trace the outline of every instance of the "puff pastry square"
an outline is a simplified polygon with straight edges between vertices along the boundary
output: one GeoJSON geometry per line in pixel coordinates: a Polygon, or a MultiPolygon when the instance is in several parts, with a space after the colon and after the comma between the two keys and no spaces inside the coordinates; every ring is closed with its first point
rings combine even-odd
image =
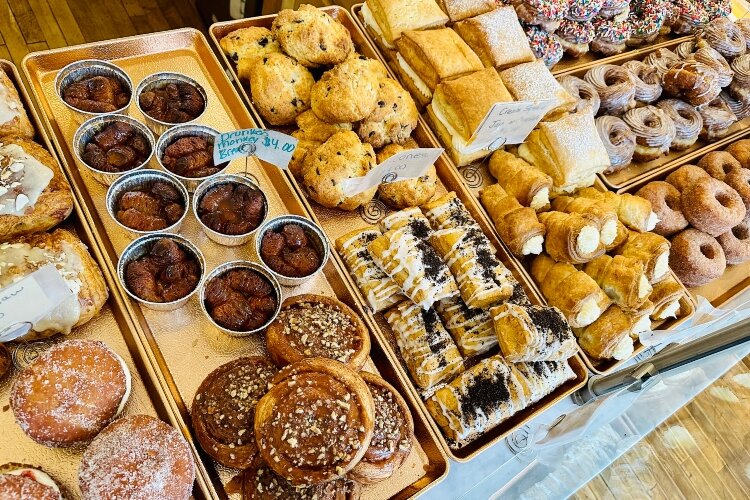
{"type": "Polygon", "coordinates": [[[451,22],[455,23],[464,19],[488,12],[496,8],[495,0],[438,0],[440,7],[449,17],[451,22]]]}
{"type": "Polygon", "coordinates": [[[405,30],[421,30],[443,26],[449,21],[448,17],[438,6],[434,0],[367,0],[364,5],[371,14],[382,33],[385,42],[389,45],[393,44],[405,30]]]}
{"type": "Polygon", "coordinates": [[[454,28],[459,34],[475,52],[486,66],[501,69],[516,65],[536,61],[533,53],[513,7],[505,6],[477,16],[456,23],[454,28]]]}
{"type": "Polygon", "coordinates": [[[553,120],[574,109],[577,102],[559,83],[541,60],[525,63],[503,70],[500,75],[505,85],[517,101],[535,101],[545,99],[551,99],[555,101],[555,106],[545,115],[544,120],[553,120]]]}

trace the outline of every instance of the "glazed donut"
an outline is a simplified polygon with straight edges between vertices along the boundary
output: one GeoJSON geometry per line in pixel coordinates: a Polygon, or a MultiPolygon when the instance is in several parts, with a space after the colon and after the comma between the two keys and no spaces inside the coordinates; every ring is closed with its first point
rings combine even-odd
{"type": "Polygon", "coordinates": [[[576,112],[580,112],[589,107],[595,117],[598,114],[601,102],[597,91],[592,84],[578,77],[570,75],[559,77],[559,82],[568,93],[577,99],[576,112]]]}
{"type": "Polygon", "coordinates": [[[739,120],[741,120],[749,116],[750,116],[750,98],[746,101],[742,101],[738,100],[733,97],[726,91],[721,91],[720,98],[726,103],[729,108],[735,115],[739,120]]]}
{"type": "Polygon", "coordinates": [[[726,137],[730,132],[730,127],[737,122],[737,118],[724,100],[717,98],[712,101],[706,106],[699,107],[698,110],[703,120],[703,127],[701,131],[700,138],[709,142],[726,137]]]}
{"type": "Polygon", "coordinates": [[[724,252],[727,264],[739,264],[750,260],[750,217],[741,222],[741,223],[725,233],[717,237],[717,241],[721,246],[724,252]]]}
{"type": "Polygon", "coordinates": [[[744,102],[750,100],[750,54],[745,54],[734,59],[731,64],[730,67],[734,75],[734,79],[729,86],[728,92],[735,98],[744,102]]]}
{"type": "Polygon", "coordinates": [[[635,95],[635,80],[632,74],[627,70],[619,66],[608,64],[593,67],[584,76],[585,81],[593,85],[600,97],[601,101],[601,105],[600,109],[602,113],[619,116],[636,106],[635,95]]]}
{"type": "Polygon", "coordinates": [[[727,231],[742,221],[746,214],[746,208],[739,194],[722,181],[711,178],[694,183],[686,188],[682,193],[681,204],[683,213],[692,226],[715,237],[727,231]]]}
{"type": "Polygon", "coordinates": [[[605,0],[570,0],[568,4],[568,9],[565,15],[566,19],[579,22],[591,21],[600,11],[605,0]]]}
{"type": "Polygon", "coordinates": [[[735,24],[740,30],[745,38],[746,44],[746,49],[750,49],[750,18],[744,17],[734,22],[735,24]]]}
{"type": "Polygon", "coordinates": [[[652,0],[631,0],[631,11],[628,20],[631,26],[631,36],[627,43],[628,46],[639,46],[645,43],[651,43],[658,36],[665,19],[667,11],[665,2],[655,2],[652,0]]]}
{"type": "Polygon", "coordinates": [[[536,58],[542,60],[547,67],[551,68],[561,60],[564,54],[563,48],[559,40],[540,27],[535,25],[527,25],[525,30],[529,45],[536,58]]]}
{"type": "Polygon", "coordinates": [[[696,44],[694,39],[692,39],[681,43],[675,48],[674,53],[682,60],[688,60],[695,51],[697,49],[696,44]]]}
{"type": "Polygon", "coordinates": [[[636,146],[633,158],[639,162],[646,162],[654,160],[669,152],[669,148],[676,135],[676,129],[673,121],[665,112],[654,106],[648,106],[632,109],[625,113],[623,120],[636,135],[636,146]]]}
{"type": "Polygon", "coordinates": [[[741,165],[744,169],[750,169],[750,139],[742,139],[731,144],[725,148],[725,151],[731,154],[741,165]]]}
{"type": "Polygon", "coordinates": [[[594,39],[590,45],[590,49],[605,56],[612,56],[622,53],[626,48],[626,42],[630,36],[630,26],[626,19],[623,20],[595,18],[592,22],[594,29],[594,39]]]}
{"type": "Polygon", "coordinates": [[[699,47],[689,58],[704,64],[714,70],[718,74],[717,81],[719,86],[723,88],[729,86],[732,82],[735,76],[734,72],[727,60],[717,51],[710,46],[699,43],[699,47]]]}
{"type": "Polygon", "coordinates": [[[675,97],[680,98],[695,106],[702,106],[714,100],[721,93],[721,88],[718,84],[718,74],[709,67],[696,61],[685,61],[673,65],[663,76],[663,90],[675,97]]]}
{"type": "Polygon", "coordinates": [[[680,151],[688,149],[696,142],[703,127],[703,121],[699,112],[692,106],[684,102],[677,99],[665,99],[658,102],[656,106],[661,109],[671,118],[674,123],[676,132],[675,138],[670,146],[670,149],[680,151]]]}
{"type": "Polygon", "coordinates": [[[725,57],[729,59],[743,55],[747,49],[747,42],[741,30],[732,21],[727,18],[720,18],[707,24],[698,36],[700,40],[704,40],[725,57]]]}
{"type": "Polygon", "coordinates": [[[630,0],[604,0],[604,1],[597,17],[604,19],[610,19],[624,17],[626,18],[630,8],[630,0]]]}
{"type": "Polygon", "coordinates": [[[696,182],[710,178],[709,174],[706,171],[699,167],[694,165],[684,165],[670,174],[664,180],[672,185],[681,193],[689,186],[696,182]]]}
{"type": "Polygon", "coordinates": [[[589,50],[589,45],[594,37],[594,29],[592,23],[588,21],[576,21],[565,19],[561,21],[554,35],[560,42],[565,52],[572,57],[576,58],[586,54],[589,50]]]}
{"type": "Polygon", "coordinates": [[[722,248],[715,238],[708,234],[690,227],[673,237],[669,260],[669,266],[686,287],[697,287],[708,283],[722,276],[726,268],[726,259],[722,248]]]}
{"type": "MultiPolygon", "coordinates": [[[[556,26],[559,21],[563,19],[568,6],[568,0],[513,0],[512,3],[520,20],[526,23],[536,25],[541,25],[548,29],[556,26]]],[[[554,29],[549,30],[554,32],[554,29]]]]}
{"type": "Polygon", "coordinates": [[[635,134],[622,119],[614,116],[605,115],[598,117],[595,121],[598,133],[610,159],[610,165],[604,173],[611,173],[616,172],[628,166],[632,161],[636,146],[636,138],[635,134]]]}
{"type": "Polygon", "coordinates": [[[640,61],[632,60],[623,64],[622,67],[630,71],[634,77],[635,83],[635,100],[649,104],[659,99],[662,93],[661,79],[656,69],[640,61]]]}
{"type": "Polygon", "coordinates": [[[747,210],[750,211],[750,169],[739,169],[741,170],[730,173],[725,177],[724,182],[738,193],[742,199],[747,210]]]}
{"type": "Polygon", "coordinates": [[[729,153],[725,151],[714,151],[708,153],[699,160],[697,164],[700,168],[704,169],[710,176],[723,182],[726,176],[731,173],[743,170],[741,164],[729,153]]]}
{"type": "Polygon", "coordinates": [[[649,53],[643,61],[646,64],[655,68],[662,79],[669,69],[680,62],[680,57],[670,50],[666,48],[661,48],[653,52],[649,53]]]}
{"type": "Polygon", "coordinates": [[[680,201],[680,192],[672,185],[663,181],[655,181],[646,185],[636,192],[636,195],[646,199],[651,202],[652,209],[659,219],[659,221],[653,231],[658,234],[664,236],[668,236],[678,232],[686,228],[689,224],[682,212],[680,201]]]}

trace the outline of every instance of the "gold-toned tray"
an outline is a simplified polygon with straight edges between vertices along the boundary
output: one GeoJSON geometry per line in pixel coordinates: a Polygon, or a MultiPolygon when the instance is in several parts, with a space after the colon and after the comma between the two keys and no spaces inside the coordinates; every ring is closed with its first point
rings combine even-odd
{"type": "MultiPolygon", "coordinates": [[[[719,307],[733,299],[750,288],[750,261],[735,265],[728,265],[723,275],[719,278],[705,285],[687,289],[694,297],[701,296],[705,298],[715,307],[719,307]]],[[[637,184],[622,190],[633,194],[649,182],[663,180],[671,173],[686,164],[693,164],[706,154],[712,151],[720,151],[738,140],[747,138],[750,134],[750,128],[737,136],[724,139],[713,144],[700,153],[673,165],[657,174],[650,176],[637,184]]]]}
{"type": "MultiPolygon", "coordinates": [[[[127,38],[32,54],[24,60],[24,69],[44,113],[56,145],[75,184],[80,187],[80,194],[88,216],[94,222],[106,259],[106,267],[113,276],[119,253],[132,240],[107,214],[104,202],[106,188],[75,166],[70,141],[76,129],[69,112],[56,95],[52,84],[58,70],[72,61],[89,58],[107,59],[124,69],[135,83],[149,74],[162,71],[181,72],[195,79],[207,91],[207,109],[200,121],[222,132],[256,126],[201,33],[193,29],[181,29],[156,34],[127,38]]],[[[264,337],[231,337],[216,330],[204,316],[196,298],[192,298],[183,308],[170,312],[160,312],[142,308],[130,300],[126,300],[128,312],[138,321],[139,329],[168,383],[170,394],[178,409],[185,429],[190,432],[188,408],[200,383],[216,367],[240,356],[265,354],[264,337]]],[[[448,464],[429,425],[422,419],[420,411],[410,402],[415,422],[415,443],[411,454],[392,479],[364,488],[364,498],[405,498],[425,490],[447,475],[448,464]]],[[[236,159],[228,168],[229,173],[246,171],[255,177],[268,200],[269,209],[268,218],[289,213],[306,216],[305,207],[281,170],[253,159],[236,159]]],[[[322,274],[296,288],[283,287],[284,297],[301,293],[317,293],[335,296],[358,311],[360,306],[336,262],[331,259],[322,274]]],[[[207,238],[192,215],[188,216],[179,232],[204,251],[208,271],[225,262],[238,259],[254,259],[250,246],[222,247],[207,238]]],[[[193,444],[199,459],[199,470],[205,480],[205,495],[212,497],[240,497],[233,478],[238,472],[217,465],[193,444]]],[[[366,368],[377,371],[410,399],[377,342],[373,342],[371,360],[366,368]]],[[[140,120],[144,119],[133,104],[129,110],[130,115],[140,120]]],[[[122,288],[116,290],[124,297],[122,288]]]]}
{"type": "MultiPolygon", "coordinates": [[[[31,342],[15,342],[7,345],[13,356],[13,368],[0,382],[0,428],[2,432],[2,444],[0,448],[0,464],[11,462],[25,463],[42,469],[58,482],[66,498],[76,498],[80,496],[78,488],[78,467],[85,445],[68,448],[51,448],[36,443],[24,434],[16,423],[8,401],[11,386],[15,376],[26,366],[53,344],[65,339],[94,339],[103,341],[124,359],[132,375],[132,392],[123,415],[146,414],[159,417],[179,428],[179,419],[169,411],[165,402],[167,397],[153,367],[148,361],[145,347],[135,333],[135,326],[127,313],[125,305],[118,294],[110,292],[107,302],[99,314],[89,322],[66,336],[59,335],[49,339],[31,342]]],[[[4,71],[15,85],[30,119],[36,130],[35,141],[44,146],[56,160],[56,154],[22,82],[18,70],[10,61],[0,60],[0,71],[4,71]]],[[[74,212],[61,227],[74,231],[87,246],[94,259],[104,268],[105,258],[95,240],[94,234],[85,220],[78,200],[74,200],[74,212]]],[[[104,276],[108,288],[112,291],[117,285],[105,271],[104,276]]]]}
{"type": "MultiPolygon", "coordinates": [[[[397,361],[399,376],[403,383],[409,386],[413,399],[419,402],[423,415],[431,422],[445,452],[453,459],[459,461],[468,461],[502,439],[516,429],[584,385],[587,379],[587,372],[582,362],[577,356],[571,359],[570,364],[578,377],[562,386],[536,405],[521,412],[461,450],[454,450],[450,448],[440,429],[422,403],[417,389],[411,382],[395,341],[395,336],[381,314],[374,315],[367,311],[366,319],[383,342],[391,359],[397,361]]],[[[498,250],[498,256],[521,282],[533,302],[541,303],[541,299],[529,284],[529,278],[492,232],[489,222],[482,214],[447,161],[445,154],[441,156],[435,164],[439,181],[438,192],[455,191],[464,203],[498,250]]],[[[290,175],[290,180],[296,187],[307,208],[332,241],[344,234],[357,228],[374,224],[387,213],[388,209],[382,202],[374,201],[358,212],[347,212],[323,207],[305,197],[301,188],[290,175]]],[[[248,26],[270,26],[275,16],[271,15],[255,18],[217,23],[209,28],[211,38],[231,73],[238,89],[245,99],[247,106],[253,110],[253,105],[245,85],[237,76],[234,66],[220,50],[219,41],[231,31],[248,26]]],[[[378,54],[347,11],[341,7],[331,6],[322,9],[343,23],[350,32],[357,50],[365,56],[380,59],[378,54]]],[[[425,147],[438,147],[421,119],[412,136],[419,145],[425,147]]],[[[344,268],[341,258],[336,254],[332,257],[344,268]]],[[[347,273],[350,286],[356,290],[356,286],[347,273]]],[[[256,113],[261,124],[267,127],[256,113]]],[[[357,291],[360,301],[365,301],[357,291]]]]}

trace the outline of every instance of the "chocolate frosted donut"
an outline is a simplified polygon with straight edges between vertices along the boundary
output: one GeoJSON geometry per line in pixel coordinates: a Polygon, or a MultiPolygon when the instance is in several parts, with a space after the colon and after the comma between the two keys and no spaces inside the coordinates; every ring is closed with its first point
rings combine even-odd
{"type": "Polygon", "coordinates": [[[750,260],[750,218],[746,218],[743,222],[733,228],[729,231],[717,237],[717,241],[721,246],[725,255],[727,264],[739,264],[750,260]]]}
{"type": "Polygon", "coordinates": [[[632,60],[623,64],[622,67],[630,71],[635,79],[635,100],[649,104],[659,99],[662,93],[661,78],[657,69],[640,61],[632,60]]]}
{"type": "Polygon", "coordinates": [[[734,158],[738,160],[742,167],[746,169],[750,169],[750,139],[743,139],[733,143],[726,148],[725,147],[725,151],[731,154],[734,158]]]}
{"type": "Polygon", "coordinates": [[[730,133],[730,127],[737,121],[737,117],[732,111],[724,100],[716,98],[706,106],[702,106],[698,108],[703,120],[703,128],[700,135],[701,138],[707,141],[711,141],[724,138],[730,133]]]}
{"type": "Polygon", "coordinates": [[[591,84],[596,90],[601,100],[601,111],[606,114],[615,115],[621,115],[636,106],[635,95],[635,79],[629,71],[619,66],[608,64],[593,67],[585,74],[584,79],[591,84]]]}
{"type": "Polygon", "coordinates": [[[571,95],[577,99],[576,112],[580,112],[587,108],[591,109],[594,116],[598,114],[600,108],[601,102],[599,95],[595,87],[588,82],[580,78],[570,75],[559,77],[559,82],[571,95]]]}
{"type": "Polygon", "coordinates": [[[658,102],[656,106],[664,111],[674,122],[676,134],[669,148],[679,151],[687,149],[692,146],[696,142],[703,127],[703,120],[699,112],[692,106],[683,101],[676,99],[665,99],[658,102]]]}
{"type": "Polygon", "coordinates": [[[710,178],[710,177],[706,171],[699,167],[694,165],[684,165],[667,176],[666,181],[667,182],[672,185],[681,193],[689,186],[696,182],[710,178]]]}
{"type": "Polygon", "coordinates": [[[636,146],[636,137],[634,133],[621,118],[605,115],[596,119],[595,123],[600,137],[610,159],[610,165],[604,173],[610,173],[618,171],[626,167],[631,163],[636,146]]]}
{"type": "Polygon", "coordinates": [[[669,148],[676,135],[676,129],[674,123],[665,112],[654,106],[648,106],[632,109],[625,113],[623,120],[636,135],[636,148],[634,154],[634,160],[641,162],[652,161],[669,152],[669,148]]]}
{"type": "Polygon", "coordinates": [[[741,169],[740,170],[732,172],[726,175],[724,182],[738,193],[742,199],[745,205],[747,210],[750,210],[750,169],[741,169]]]}
{"type": "Polygon", "coordinates": [[[734,76],[734,72],[725,58],[716,50],[709,46],[703,45],[689,57],[694,60],[706,65],[715,71],[718,74],[717,81],[720,87],[727,87],[732,83],[734,76]]]}
{"type": "Polygon", "coordinates": [[[728,174],[743,170],[741,165],[730,153],[723,151],[714,151],[708,153],[700,159],[697,165],[708,173],[713,178],[723,181],[728,174]]]}
{"type": "Polygon", "coordinates": [[[653,231],[658,234],[664,236],[668,236],[684,229],[688,226],[688,222],[682,212],[680,200],[680,193],[675,187],[668,183],[663,181],[656,181],[648,184],[639,190],[636,195],[646,199],[650,201],[654,213],[656,213],[659,220],[653,231]]]}
{"type": "Polygon", "coordinates": [[[703,285],[720,277],[726,269],[726,259],[722,248],[715,238],[703,232],[690,227],[673,237],[669,261],[670,267],[680,280],[688,287],[695,287],[703,285]]]}
{"type": "Polygon", "coordinates": [[[732,21],[727,18],[720,18],[704,26],[703,31],[699,36],[699,40],[704,40],[725,57],[730,58],[738,57],[745,53],[747,45],[746,40],[741,30],[732,21]]]}
{"type": "Polygon", "coordinates": [[[743,201],[738,193],[723,182],[712,178],[702,180],[691,185],[682,192],[682,209],[687,220],[696,228],[715,237],[727,231],[745,219],[746,211],[743,201]]]}

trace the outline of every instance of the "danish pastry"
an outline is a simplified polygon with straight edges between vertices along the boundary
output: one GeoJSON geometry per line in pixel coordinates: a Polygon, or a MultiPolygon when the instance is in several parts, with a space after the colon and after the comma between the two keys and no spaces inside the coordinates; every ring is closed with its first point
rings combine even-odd
{"type": "Polygon", "coordinates": [[[0,71],[0,136],[17,136],[29,139],[33,139],[35,132],[19,95],[13,83],[1,68],[0,71]]]}

